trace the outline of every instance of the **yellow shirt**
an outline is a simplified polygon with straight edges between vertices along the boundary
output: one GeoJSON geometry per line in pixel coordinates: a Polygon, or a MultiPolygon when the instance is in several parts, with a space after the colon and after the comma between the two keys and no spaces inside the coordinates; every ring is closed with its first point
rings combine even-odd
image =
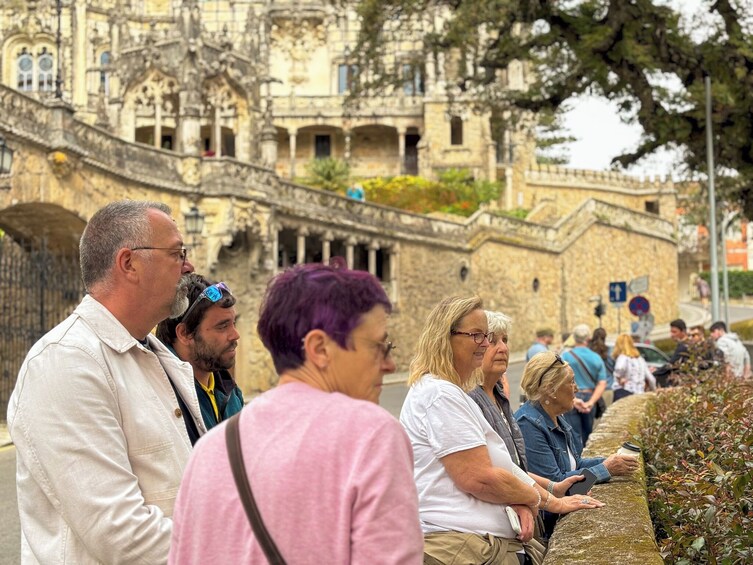
{"type": "Polygon", "coordinates": [[[218,409],[215,398],[214,391],[215,382],[213,373],[210,373],[208,382],[208,386],[204,386],[204,384],[200,382],[199,383],[202,388],[208,395],[212,404],[213,409],[215,414],[215,417],[218,422],[220,421],[218,409]]]}

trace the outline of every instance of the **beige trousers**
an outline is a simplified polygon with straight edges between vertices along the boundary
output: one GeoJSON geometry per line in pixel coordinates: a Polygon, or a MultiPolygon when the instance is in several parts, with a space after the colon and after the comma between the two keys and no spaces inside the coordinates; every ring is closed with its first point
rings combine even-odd
{"type": "Polygon", "coordinates": [[[520,565],[517,552],[523,549],[523,545],[519,540],[499,538],[491,535],[484,536],[477,534],[458,532],[438,532],[424,535],[424,565],[520,565]]]}

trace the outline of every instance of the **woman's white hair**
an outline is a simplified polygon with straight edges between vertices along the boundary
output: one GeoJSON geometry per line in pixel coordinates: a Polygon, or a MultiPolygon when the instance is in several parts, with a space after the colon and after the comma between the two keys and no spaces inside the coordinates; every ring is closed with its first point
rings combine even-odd
{"type": "Polygon", "coordinates": [[[500,335],[502,334],[509,335],[511,327],[512,318],[501,312],[489,311],[484,311],[488,324],[488,331],[500,335]]]}

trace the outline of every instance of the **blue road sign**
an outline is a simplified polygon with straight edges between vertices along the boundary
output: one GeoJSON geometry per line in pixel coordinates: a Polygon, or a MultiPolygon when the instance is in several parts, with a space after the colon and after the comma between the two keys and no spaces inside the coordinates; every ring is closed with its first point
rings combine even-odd
{"type": "Polygon", "coordinates": [[[627,301],[627,282],[623,281],[619,282],[610,282],[609,287],[609,299],[610,303],[623,303],[627,301]]]}

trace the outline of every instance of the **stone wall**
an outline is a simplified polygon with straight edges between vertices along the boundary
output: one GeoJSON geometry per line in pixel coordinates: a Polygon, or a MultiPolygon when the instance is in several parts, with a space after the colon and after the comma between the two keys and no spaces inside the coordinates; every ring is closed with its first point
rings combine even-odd
{"type": "MultiPolygon", "coordinates": [[[[558,522],[550,542],[544,565],[570,565],[580,563],[595,565],[661,565],[663,561],[656,543],[646,497],[645,462],[633,476],[615,478],[608,483],[595,485],[592,490],[592,495],[606,504],[604,508],[574,512],[565,516],[558,522]]],[[[612,404],[591,436],[583,455],[587,457],[606,456],[617,451],[622,443],[640,432],[640,427],[648,406],[656,396],[652,393],[627,397],[612,404]]]]}

